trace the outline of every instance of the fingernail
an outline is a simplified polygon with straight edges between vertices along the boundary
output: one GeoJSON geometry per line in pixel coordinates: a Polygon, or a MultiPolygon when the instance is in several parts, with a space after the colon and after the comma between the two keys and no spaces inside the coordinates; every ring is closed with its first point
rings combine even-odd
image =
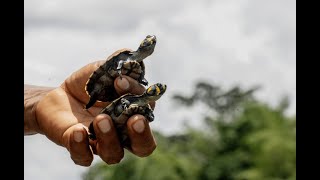
{"type": "Polygon", "coordinates": [[[102,119],[104,120],[100,120],[98,123],[98,126],[100,130],[104,133],[107,133],[111,128],[109,121],[106,119],[102,119]]]}
{"type": "MultiPolygon", "coordinates": [[[[142,133],[144,131],[145,127],[144,120],[140,119],[141,120],[137,120],[133,125],[133,129],[138,133],[142,133]]],[[[137,117],[133,118],[135,119],[139,118],[137,117]]]]}
{"type": "Polygon", "coordinates": [[[74,140],[77,142],[81,142],[83,139],[83,133],[80,131],[75,131],[74,134],[74,140]]]}
{"type": "Polygon", "coordinates": [[[120,88],[123,90],[127,90],[128,89],[130,84],[129,83],[127,79],[125,78],[120,79],[120,77],[117,82],[117,84],[119,87],[120,88]]]}

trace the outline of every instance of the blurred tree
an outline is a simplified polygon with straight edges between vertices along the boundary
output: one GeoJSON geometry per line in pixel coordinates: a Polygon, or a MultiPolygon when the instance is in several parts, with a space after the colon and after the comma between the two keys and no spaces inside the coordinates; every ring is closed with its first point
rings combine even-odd
{"type": "Polygon", "coordinates": [[[182,104],[188,107],[193,106],[198,102],[202,103],[207,106],[213,111],[219,115],[219,116],[227,114],[232,114],[237,109],[242,106],[240,104],[253,99],[253,93],[259,89],[259,86],[252,88],[248,90],[243,90],[238,86],[233,87],[228,90],[223,90],[218,86],[210,84],[204,82],[200,82],[195,85],[195,89],[192,95],[188,96],[178,95],[174,95],[173,99],[177,102],[182,104]]]}
{"type": "MultiPolygon", "coordinates": [[[[154,132],[158,144],[160,144],[150,157],[143,158],[139,158],[127,152],[124,159],[119,164],[111,165],[107,165],[104,163],[98,163],[91,167],[88,172],[84,175],[84,179],[89,180],[119,179],[138,180],[144,179],[161,180],[169,179],[170,180],[185,180],[192,179],[201,166],[197,161],[192,160],[192,157],[177,153],[177,149],[182,145],[177,145],[168,141],[164,136],[157,132],[154,132]]],[[[185,141],[179,138],[178,142],[185,141]]]]}
{"type": "Polygon", "coordinates": [[[193,93],[189,96],[175,95],[174,99],[180,106],[191,107],[202,104],[211,110],[203,118],[204,126],[200,129],[194,128],[189,126],[183,134],[165,136],[158,132],[154,132],[157,140],[158,146],[155,152],[150,156],[146,158],[139,158],[126,153],[125,157],[120,164],[110,166],[103,163],[98,163],[90,168],[83,176],[85,180],[112,179],[126,179],[130,180],[151,179],[157,179],[162,180],[167,179],[178,180],[182,179],[186,180],[190,179],[231,180],[278,180],[296,179],[296,147],[295,117],[287,117],[284,113],[289,105],[288,97],[284,97],[276,108],[273,108],[268,105],[257,100],[253,95],[259,87],[252,88],[248,90],[244,90],[237,86],[233,87],[228,90],[223,90],[217,86],[203,82],[196,85],[193,93]]]}

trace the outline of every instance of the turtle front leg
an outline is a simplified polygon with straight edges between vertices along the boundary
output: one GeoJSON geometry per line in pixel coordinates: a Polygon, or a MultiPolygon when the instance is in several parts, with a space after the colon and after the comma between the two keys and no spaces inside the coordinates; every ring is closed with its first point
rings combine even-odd
{"type": "Polygon", "coordinates": [[[144,71],[140,64],[136,61],[127,61],[123,63],[122,73],[129,76],[134,79],[138,81],[140,83],[144,85],[146,80],[142,82],[143,81],[141,81],[144,76],[144,71]]]}
{"type": "Polygon", "coordinates": [[[146,78],[143,77],[140,81],[140,83],[144,85],[145,86],[149,85],[148,84],[148,80],[147,82],[146,78]]]}
{"type": "Polygon", "coordinates": [[[129,108],[130,103],[127,99],[123,98],[119,101],[121,101],[121,104],[124,111],[127,110],[128,106],[129,108]]]}
{"type": "Polygon", "coordinates": [[[148,82],[146,78],[144,77],[144,73],[142,72],[137,80],[139,83],[145,86],[148,86],[148,82]]]}
{"type": "Polygon", "coordinates": [[[153,112],[154,111],[150,108],[148,106],[145,110],[145,115],[149,122],[150,122],[154,121],[154,117],[155,119],[153,112]]]}
{"type": "Polygon", "coordinates": [[[122,113],[119,115],[118,119],[118,123],[122,124],[126,122],[127,121],[129,117],[133,116],[135,114],[144,114],[144,108],[136,104],[132,104],[128,106],[126,107],[128,108],[124,108],[122,113]]]}
{"type": "Polygon", "coordinates": [[[117,67],[117,72],[120,77],[121,80],[122,78],[122,74],[121,70],[125,61],[126,60],[120,60],[117,67]]]}

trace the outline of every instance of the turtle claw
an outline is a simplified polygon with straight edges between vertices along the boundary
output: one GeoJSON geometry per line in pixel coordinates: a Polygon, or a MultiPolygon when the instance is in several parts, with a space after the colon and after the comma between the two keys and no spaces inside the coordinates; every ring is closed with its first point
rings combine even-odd
{"type": "Polygon", "coordinates": [[[122,80],[122,76],[123,78],[121,71],[121,69],[117,71],[119,76],[120,80],[122,80]]]}
{"type": "Polygon", "coordinates": [[[123,99],[121,99],[121,103],[123,108],[123,110],[127,110],[128,106],[128,102],[129,103],[127,100],[123,99]]]}
{"type": "Polygon", "coordinates": [[[150,122],[154,121],[154,117],[155,118],[153,114],[154,113],[150,114],[147,116],[147,117],[149,121],[150,122]]]}
{"type": "Polygon", "coordinates": [[[144,77],[141,81],[141,84],[145,85],[143,86],[148,86],[148,82],[144,77]]]}
{"type": "Polygon", "coordinates": [[[150,123],[151,122],[154,121],[154,117],[155,119],[153,112],[149,107],[147,110],[146,108],[146,117],[150,123]]]}
{"type": "Polygon", "coordinates": [[[123,67],[123,63],[126,62],[124,60],[120,60],[118,65],[117,68],[117,72],[120,78],[121,79],[122,79],[122,75],[121,68],[123,67]]]}

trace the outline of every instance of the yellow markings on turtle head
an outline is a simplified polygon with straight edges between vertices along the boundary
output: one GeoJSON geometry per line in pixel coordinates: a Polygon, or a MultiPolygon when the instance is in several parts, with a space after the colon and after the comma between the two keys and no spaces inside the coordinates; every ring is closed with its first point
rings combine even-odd
{"type": "Polygon", "coordinates": [[[152,90],[152,86],[147,89],[147,92],[149,95],[152,90]]]}
{"type": "Polygon", "coordinates": [[[152,85],[154,86],[150,86],[147,90],[147,93],[150,94],[155,95],[159,95],[161,91],[159,87],[156,85],[152,85]]]}
{"type": "Polygon", "coordinates": [[[154,42],[152,37],[146,39],[148,40],[146,41],[150,42],[150,45],[154,44],[152,43],[154,42]]]}
{"type": "Polygon", "coordinates": [[[160,86],[156,86],[156,95],[159,95],[161,91],[159,87],[160,86]]]}
{"type": "Polygon", "coordinates": [[[156,40],[155,36],[152,36],[148,35],[140,44],[140,46],[149,46],[155,43],[156,41],[156,40]]]}

